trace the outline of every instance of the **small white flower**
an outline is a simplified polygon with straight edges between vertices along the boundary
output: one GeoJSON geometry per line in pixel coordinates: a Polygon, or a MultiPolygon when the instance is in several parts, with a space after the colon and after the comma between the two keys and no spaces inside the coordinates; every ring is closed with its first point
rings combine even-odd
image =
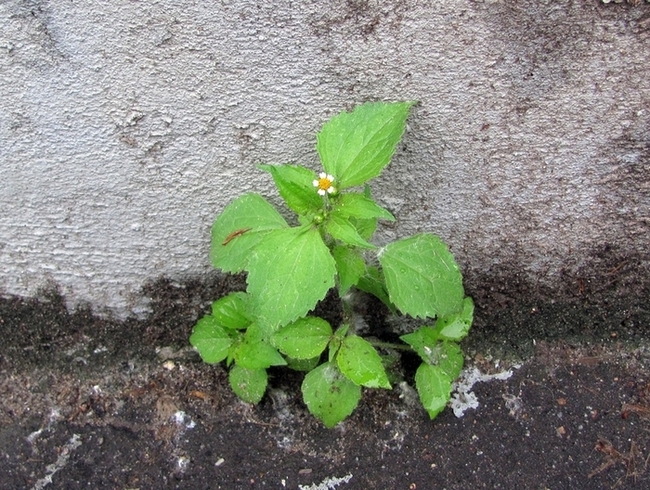
{"type": "Polygon", "coordinates": [[[336,188],[332,185],[334,181],[334,176],[321,172],[318,179],[313,180],[313,185],[318,188],[318,194],[322,196],[326,195],[326,193],[332,194],[332,193],[336,192],[336,188]]]}

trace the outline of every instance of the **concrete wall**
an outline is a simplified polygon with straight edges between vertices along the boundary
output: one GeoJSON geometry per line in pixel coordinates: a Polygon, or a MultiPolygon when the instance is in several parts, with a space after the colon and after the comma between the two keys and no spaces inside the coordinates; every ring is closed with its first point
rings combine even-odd
{"type": "Polygon", "coordinates": [[[257,163],[297,162],[318,168],[314,134],[332,114],[366,100],[418,100],[402,145],[391,166],[374,183],[375,196],[396,213],[400,225],[381,229],[380,241],[427,229],[439,234],[452,245],[474,294],[511,284],[510,290],[526,287],[527,294],[571,290],[627,269],[630,283],[647,281],[650,214],[650,5],[589,0],[309,0],[137,1],[3,0],[0,11],[0,293],[34,296],[43,284],[54,282],[72,303],[82,301],[123,314],[142,308],[141,285],[164,274],[179,279],[208,274],[209,231],[213,218],[231,199],[250,189],[274,197],[270,177],[254,169],[257,163]]]}

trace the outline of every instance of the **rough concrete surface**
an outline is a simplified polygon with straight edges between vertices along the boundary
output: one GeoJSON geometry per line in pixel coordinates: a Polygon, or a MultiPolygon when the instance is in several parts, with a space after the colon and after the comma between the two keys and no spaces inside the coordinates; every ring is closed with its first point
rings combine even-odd
{"type": "Polygon", "coordinates": [[[209,228],[214,217],[231,199],[250,189],[275,199],[270,178],[255,169],[255,164],[295,162],[318,168],[314,134],[332,114],[366,100],[417,100],[407,132],[392,165],[373,183],[376,197],[394,212],[400,224],[380,230],[380,241],[422,230],[436,232],[450,243],[464,271],[471,294],[502,288],[508,295],[596,291],[605,289],[614,274],[632,288],[648,282],[650,196],[650,5],[641,2],[607,3],[596,0],[448,1],[402,0],[249,1],[181,2],[4,0],[0,9],[0,293],[34,296],[46,282],[54,282],[73,304],[82,301],[123,314],[147,310],[139,289],[147,281],[163,275],[182,278],[208,273],[209,228]]]}

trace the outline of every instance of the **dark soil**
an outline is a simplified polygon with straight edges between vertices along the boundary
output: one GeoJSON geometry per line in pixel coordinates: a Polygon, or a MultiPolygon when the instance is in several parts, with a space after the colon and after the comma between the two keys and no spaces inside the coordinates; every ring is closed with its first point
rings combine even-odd
{"type": "MultiPolygon", "coordinates": [[[[269,392],[257,407],[240,402],[230,391],[224,367],[203,365],[186,343],[193,324],[212,301],[238,285],[237,279],[215,279],[210,282],[174,283],[164,279],[148,288],[154,310],[148,319],[119,321],[94,316],[88,308],[69,313],[57,292],[44,292],[38,301],[8,297],[0,300],[0,335],[4,348],[0,356],[0,489],[240,489],[253,488],[426,489],[513,488],[537,489],[650,488],[650,310],[647,299],[630,298],[592,304],[584,300],[538,304],[507,303],[491,310],[478,308],[475,328],[464,346],[469,366],[487,374],[513,370],[510,379],[477,383],[472,390],[481,404],[458,419],[449,408],[431,422],[410,387],[397,383],[393,391],[367,390],[355,414],[334,429],[326,429],[308,413],[300,397],[301,374],[283,370],[272,370],[269,392]]],[[[388,328],[384,310],[371,304],[368,322],[388,328]]],[[[405,361],[400,370],[406,380],[412,379],[412,367],[405,361]]]]}

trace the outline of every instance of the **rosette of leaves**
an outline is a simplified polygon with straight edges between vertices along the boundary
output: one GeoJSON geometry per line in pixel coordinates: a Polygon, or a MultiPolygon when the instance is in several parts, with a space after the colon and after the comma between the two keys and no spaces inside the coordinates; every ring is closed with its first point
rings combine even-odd
{"type": "Polygon", "coordinates": [[[269,172],[288,208],[297,214],[297,226],[290,226],[280,213],[259,194],[247,193],[228,204],[212,225],[211,264],[225,272],[247,274],[247,291],[231,293],[213,303],[211,313],[198,321],[189,340],[206,363],[226,362],[233,391],[246,402],[258,403],[267,389],[267,368],[283,365],[306,372],[302,386],[303,398],[310,412],[331,428],[352,413],[361,398],[362,388],[392,388],[379,348],[349,329],[349,322],[333,327],[326,320],[309,314],[330,289],[337,288],[341,298],[355,288],[375,295],[393,311],[432,322],[400,338],[423,359],[414,379],[424,407],[433,419],[450,399],[451,384],[460,372],[464,360],[458,343],[469,331],[474,308],[470,298],[465,298],[461,273],[446,245],[429,232],[398,240],[380,248],[371,242],[379,220],[394,221],[393,215],[372,199],[367,182],[378,176],[389,163],[404,132],[411,103],[367,103],[333,117],[318,134],[316,147],[323,167],[320,173],[298,165],[260,165],[261,170],[269,172]]]}

